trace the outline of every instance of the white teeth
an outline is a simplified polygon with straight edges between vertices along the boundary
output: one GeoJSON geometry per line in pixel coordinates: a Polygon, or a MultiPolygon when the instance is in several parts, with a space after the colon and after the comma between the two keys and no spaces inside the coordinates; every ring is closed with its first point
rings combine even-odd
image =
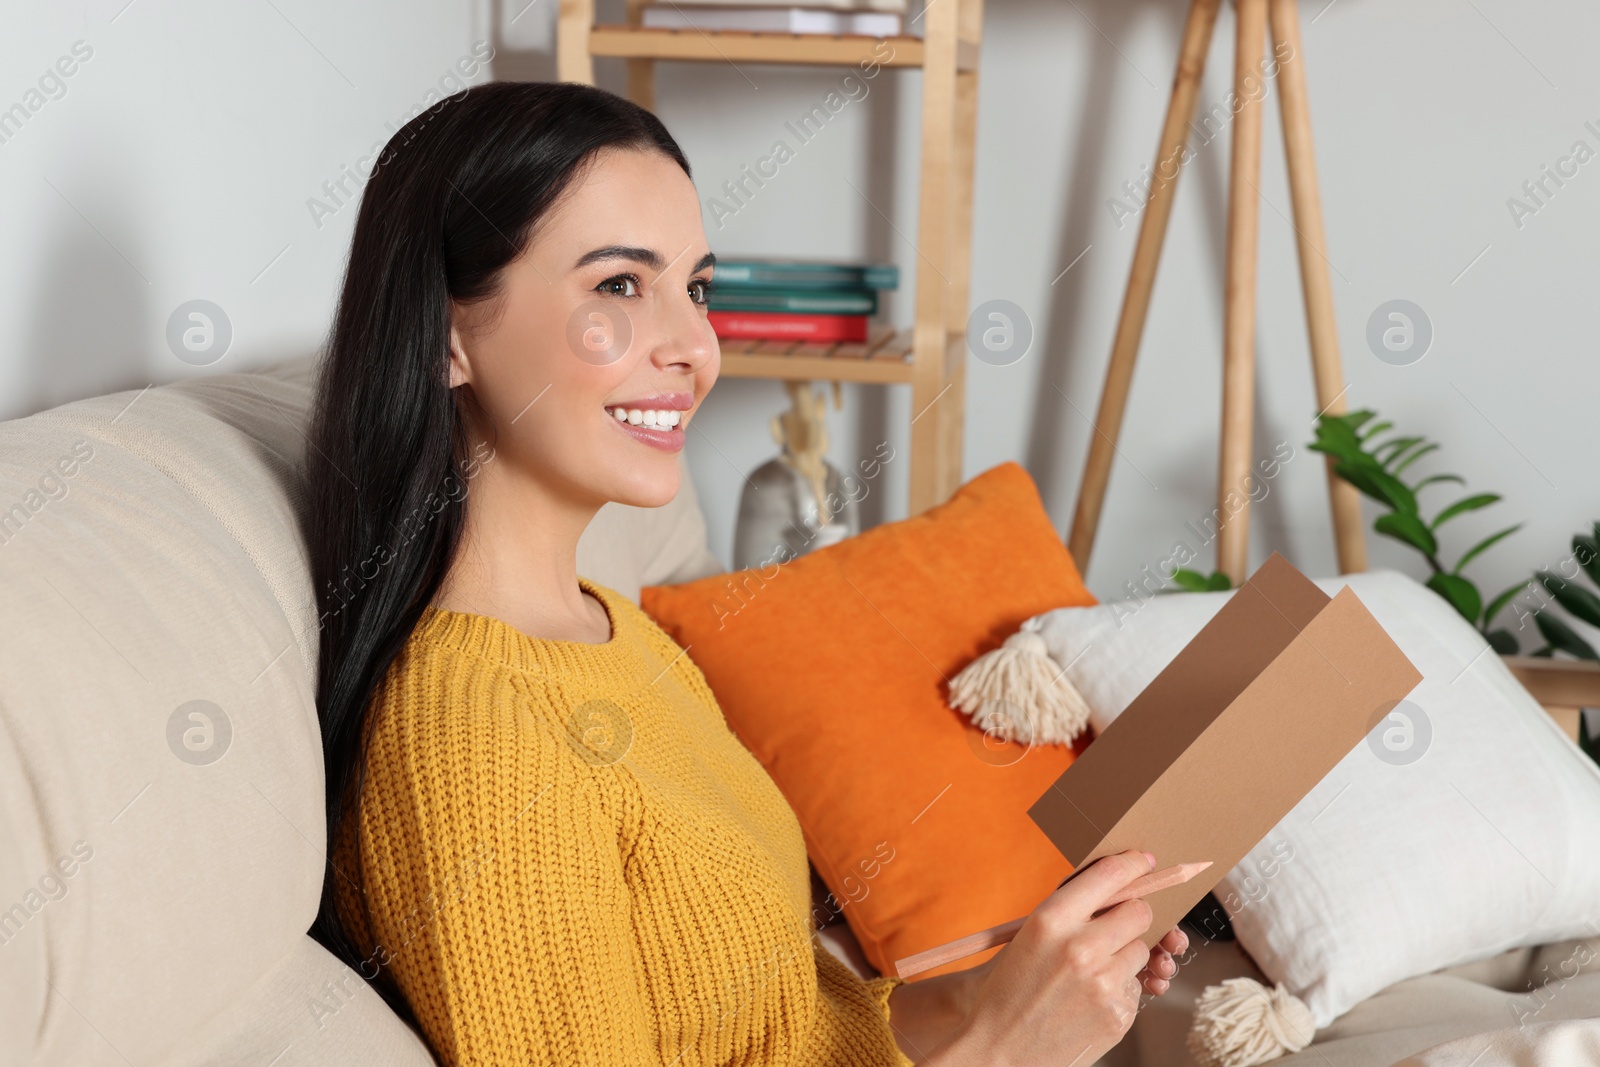
{"type": "Polygon", "coordinates": [[[665,430],[677,427],[681,423],[683,415],[682,411],[667,409],[633,409],[619,407],[611,409],[614,416],[619,422],[626,422],[632,425],[665,430]]]}

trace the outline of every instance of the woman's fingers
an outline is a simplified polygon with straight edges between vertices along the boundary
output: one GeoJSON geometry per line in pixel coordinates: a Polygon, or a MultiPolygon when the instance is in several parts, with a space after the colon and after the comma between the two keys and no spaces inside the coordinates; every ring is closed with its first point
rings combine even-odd
{"type": "MultiPolygon", "coordinates": [[[[1142,899],[1124,902],[1097,915],[1109,900],[1131,883],[1149,873],[1155,861],[1149,853],[1129,850],[1099,859],[1071,879],[1037,910],[1054,912],[1053,918],[1072,924],[1086,923],[1092,937],[1100,941],[1108,952],[1145,933],[1153,913],[1142,899]]],[[[1158,942],[1169,954],[1178,955],[1188,950],[1188,936],[1174,927],[1158,942]]]]}
{"type": "Polygon", "coordinates": [[[1137,975],[1145,991],[1152,995],[1161,995],[1170,989],[1170,982],[1177,974],[1178,964],[1163,947],[1159,946],[1148,951],[1148,965],[1137,975]]]}
{"type": "Polygon", "coordinates": [[[964,1028],[969,1048],[982,1050],[970,1062],[1082,1062],[1100,1055],[1123,1038],[1144,996],[1167,992],[1175,967],[1171,952],[1187,948],[1181,934],[1165,933],[1154,950],[1145,944],[1153,916],[1151,905],[1138,898],[1107,906],[1127,885],[1150,871],[1154,863],[1142,852],[1126,852],[1100,859],[1084,869],[1037,908],[985,975],[964,1028]],[[995,1054],[1002,1050],[1016,1053],[1008,1056],[995,1054]]]}
{"type": "Polygon", "coordinates": [[[1111,954],[1111,964],[1119,974],[1124,974],[1130,977],[1141,976],[1149,972],[1151,960],[1150,951],[1136,936],[1111,954]]]}
{"type": "Polygon", "coordinates": [[[1152,870],[1152,861],[1148,854],[1134,850],[1124,852],[1100,858],[1072,878],[1053,895],[1053,899],[1058,899],[1062,908],[1072,913],[1075,918],[1086,921],[1107,902],[1115,893],[1152,870]]]}
{"type": "Polygon", "coordinates": [[[1134,971],[1145,965],[1145,950],[1141,940],[1149,928],[1153,915],[1151,907],[1143,899],[1133,899],[1119,904],[1090,920],[1085,926],[1084,937],[1108,955],[1126,946],[1137,945],[1141,954],[1134,971]]]}

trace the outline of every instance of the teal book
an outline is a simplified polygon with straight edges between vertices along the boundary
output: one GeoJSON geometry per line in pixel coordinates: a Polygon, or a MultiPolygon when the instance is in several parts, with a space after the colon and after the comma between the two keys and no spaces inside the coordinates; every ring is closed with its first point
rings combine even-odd
{"type": "Polygon", "coordinates": [[[897,265],[887,263],[849,263],[803,260],[779,260],[730,258],[717,261],[714,276],[717,285],[740,289],[871,290],[892,290],[898,287],[899,273],[897,265]]]}
{"type": "Polygon", "coordinates": [[[724,288],[719,265],[714,288],[709,298],[710,310],[729,311],[847,315],[871,315],[877,313],[877,293],[866,289],[851,291],[754,289],[724,288]]]}

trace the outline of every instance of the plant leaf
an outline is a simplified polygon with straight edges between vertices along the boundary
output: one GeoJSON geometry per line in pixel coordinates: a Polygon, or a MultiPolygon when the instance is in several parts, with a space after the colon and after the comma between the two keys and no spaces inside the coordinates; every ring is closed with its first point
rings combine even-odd
{"type": "Polygon", "coordinates": [[[1588,716],[1580,716],[1579,724],[1580,728],[1579,744],[1581,749],[1595,761],[1600,764],[1600,736],[1591,736],[1588,731],[1588,716]]]}
{"type": "Polygon", "coordinates": [[[1526,579],[1503,591],[1490,601],[1482,616],[1482,624],[1485,628],[1490,625],[1498,614],[1510,601],[1527,588],[1530,580],[1526,579]]]}
{"type": "Polygon", "coordinates": [[[1440,445],[1436,443],[1429,443],[1413,452],[1390,471],[1398,477],[1405,469],[1421,457],[1439,449],[1440,445]]]}
{"type": "Polygon", "coordinates": [[[1535,615],[1535,621],[1542,634],[1554,650],[1564,651],[1577,658],[1594,661],[1600,661],[1600,655],[1580,636],[1561,620],[1553,616],[1546,610],[1535,615]]]}
{"type": "Polygon", "coordinates": [[[1353,433],[1359,430],[1361,426],[1367,422],[1375,416],[1375,412],[1370,409],[1360,409],[1355,411],[1345,413],[1341,415],[1324,415],[1323,418],[1331,422],[1336,422],[1346,427],[1353,433]]]}
{"type": "Polygon", "coordinates": [[[1324,453],[1342,461],[1358,462],[1363,455],[1357,442],[1347,442],[1320,436],[1308,446],[1311,450],[1324,453]]]}
{"type": "Polygon", "coordinates": [[[1483,493],[1465,497],[1442,510],[1430,524],[1430,528],[1436,530],[1445,522],[1458,515],[1466,512],[1483,508],[1501,500],[1501,495],[1493,493],[1483,493]]]}
{"type": "Polygon", "coordinates": [[[1334,465],[1334,473],[1356,487],[1360,492],[1382,504],[1390,505],[1390,501],[1374,479],[1370,476],[1375,467],[1341,459],[1334,465]]]}
{"type": "Polygon", "coordinates": [[[1555,598],[1560,605],[1577,618],[1591,625],[1600,626],[1600,598],[1585,588],[1563,579],[1547,571],[1541,571],[1539,575],[1540,582],[1555,598]]]}
{"type": "MultiPolygon", "coordinates": [[[[1433,534],[1421,520],[1414,515],[1401,512],[1395,512],[1378,517],[1374,523],[1374,530],[1413,546],[1431,557],[1436,554],[1438,546],[1433,534]]],[[[1476,622],[1475,614],[1471,621],[1476,622]]]]}
{"type": "Polygon", "coordinates": [[[1413,488],[1413,492],[1419,491],[1425,486],[1431,484],[1449,481],[1464,485],[1465,481],[1462,477],[1452,474],[1436,474],[1423,479],[1416,484],[1413,488]]]}
{"type": "Polygon", "coordinates": [[[1225,573],[1220,571],[1215,571],[1207,580],[1207,588],[1211,591],[1226,591],[1232,589],[1233,585],[1229,576],[1225,573]]]}
{"type": "Polygon", "coordinates": [[[1480,595],[1475,585],[1467,579],[1451,574],[1435,573],[1428,580],[1426,585],[1447,600],[1470,623],[1476,626],[1482,606],[1480,595]]]}
{"type": "Polygon", "coordinates": [[[1361,443],[1353,428],[1341,418],[1325,416],[1319,420],[1316,430],[1316,441],[1309,447],[1338,457],[1352,459],[1362,454],[1361,443]]]}
{"type": "Polygon", "coordinates": [[[1385,499],[1395,510],[1414,516],[1418,515],[1418,505],[1414,492],[1397,478],[1380,468],[1367,471],[1368,475],[1377,486],[1385,499]]]}
{"type": "Polygon", "coordinates": [[[1369,411],[1340,415],[1320,415],[1317,421],[1316,432],[1318,438],[1336,442],[1346,442],[1359,444],[1357,430],[1360,424],[1373,414],[1369,411]]]}
{"type": "Polygon", "coordinates": [[[1514,635],[1503,629],[1488,632],[1484,635],[1494,652],[1502,656],[1515,655],[1519,653],[1519,645],[1514,635]]]}
{"type": "Polygon", "coordinates": [[[1419,436],[1393,438],[1372,450],[1372,455],[1386,468],[1409,449],[1425,440],[1419,436]]]}
{"type": "Polygon", "coordinates": [[[1364,432],[1360,432],[1359,436],[1364,442],[1371,440],[1374,436],[1394,427],[1392,421],[1381,421],[1365,428],[1364,432]]]}
{"type": "Polygon", "coordinates": [[[1208,578],[1196,571],[1184,568],[1180,568],[1175,570],[1171,576],[1172,580],[1186,591],[1196,592],[1209,591],[1208,578]]]}
{"type": "Polygon", "coordinates": [[[1450,573],[1459,574],[1469,562],[1504,538],[1519,530],[1523,524],[1518,523],[1490,535],[1469,549],[1461,558],[1450,573]]]}
{"type": "Polygon", "coordinates": [[[1596,585],[1600,585],[1600,522],[1596,522],[1596,536],[1576,535],[1573,539],[1572,544],[1575,556],[1580,565],[1596,585]]]}
{"type": "Polygon", "coordinates": [[[1323,414],[1318,417],[1317,424],[1319,428],[1325,428],[1330,432],[1355,434],[1361,424],[1372,416],[1373,412],[1368,410],[1339,414],[1323,414]]]}

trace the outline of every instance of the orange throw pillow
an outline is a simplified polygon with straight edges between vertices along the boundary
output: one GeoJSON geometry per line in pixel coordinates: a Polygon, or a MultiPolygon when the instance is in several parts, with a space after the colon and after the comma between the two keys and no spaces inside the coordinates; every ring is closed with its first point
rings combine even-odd
{"type": "MultiPolygon", "coordinates": [[[[895,960],[1030,913],[1072,870],[1028,816],[1026,811],[1074,759],[1073,749],[1056,744],[1030,748],[987,737],[947,703],[947,681],[979,654],[998,646],[1028,618],[1052,608],[1094,604],[1024,468],[1008,461],[972,479],[941,506],[781,564],[641,590],[641,604],[699,665],[735,734],[768,770],[798,816],[810,857],[874,967],[893,975],[895,960]]],[[[931,975],[973,966],[993,951],[932,971],[931,975]]]]}

